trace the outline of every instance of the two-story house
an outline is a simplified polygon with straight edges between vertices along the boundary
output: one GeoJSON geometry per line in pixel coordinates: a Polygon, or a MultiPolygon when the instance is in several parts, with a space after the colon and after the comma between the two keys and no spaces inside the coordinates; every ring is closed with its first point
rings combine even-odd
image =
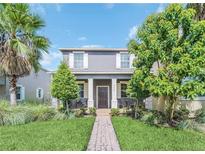
{"type": "Polygon", "coordinates": [[[88,107],[105,108],[117,108],[118,104],[117,100],[120,98],[126,97],[126,90],[128,81],[133,73],[132,62],[134,58],[134,55],[128,53],[128,50],[125,48],[61,48],[60,50],[63,54],[64,61],[66,62],[73,73],[76,77],[78,83],[80,87],[80,97],[88,98],[88,107]]]}

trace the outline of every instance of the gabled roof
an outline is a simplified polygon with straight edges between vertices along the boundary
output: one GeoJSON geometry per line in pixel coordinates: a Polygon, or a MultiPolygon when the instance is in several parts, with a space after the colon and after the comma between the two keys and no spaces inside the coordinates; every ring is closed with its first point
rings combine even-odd
{"type": "Polygon", "coordinates": [[[59,48],[60,51],[63,52],[79,51],[123,51],[127,52],[129,50],[126,48],[59,48]]]}

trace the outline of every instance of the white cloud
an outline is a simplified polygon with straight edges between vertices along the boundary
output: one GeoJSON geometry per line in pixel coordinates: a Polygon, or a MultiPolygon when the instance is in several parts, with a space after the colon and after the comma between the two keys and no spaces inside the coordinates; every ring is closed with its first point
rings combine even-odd
{"type": "Polygon", "coordinates": [[[46,68],[53,64],[53,63],[57,61],[61,61],[63,56],[62,57],[62,53],[59,51],[54,51],[56,52],[52,51],[51,52],[47,54],[45,53],[44,52],[43,57],[41,61],[40,62],[42,66],[46,68]]]}
{"type": "Polygon", "coordinates": [[[84,41],[88,39],[86,38],[88,37],[82,36],[77,39],[80,41],[84,41]]]}
{"type": "Polygon", "coordinates": [[[114,5],[113,3],[107,3],[106,5],[105,3],[105,8],[110,9],[111,9],[115,6],[114,5]]]}
{"type": "Polygon", "coordinates": [[[44,4],[30,4],[31,8],[32,11],[43,16],[47,15],[46,14],[46,10],[44,6],[42,5],[44,4]]]}
{"type": "Polygon", "coordinates": [[[102,48],[103,46],[102,45],[92,44],[90,45],[83,45],[82,48],[102,48]]]}
{"type": "Polygon", "coordinates": [[[137,31],[138,27],[136,24],[135,26],[134,26],[131,28],[130,29],[128,37],[128,39],[134,39],[136,36],[137,31]]]}
{"type": "Polygon", "coordinates": [[[156,13],[160,13],[164,11],[165,7],[165,4],[161,3],[160,3],[156,11],[156,13]]]}
{"type": "Polygon", "coordinates": [[[54,5],[56,6],[56,10],[57,12],[61,12],[61,5],[59,4],[54,5]]]}

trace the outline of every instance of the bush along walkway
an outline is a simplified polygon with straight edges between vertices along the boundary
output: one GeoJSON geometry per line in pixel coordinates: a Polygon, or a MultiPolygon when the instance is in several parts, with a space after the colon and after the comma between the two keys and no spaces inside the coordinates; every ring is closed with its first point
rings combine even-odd
{"type": "Polygon", "coordinates": [[[87,150],[90,151],[120,151],[120,147],[117,139],[116,136],[114,129],[111,122],[111,118],[110,118],[108,110],[98,110],[97,112],[97,116],[95,121],[91,136],[88,146],[87,150]]]}

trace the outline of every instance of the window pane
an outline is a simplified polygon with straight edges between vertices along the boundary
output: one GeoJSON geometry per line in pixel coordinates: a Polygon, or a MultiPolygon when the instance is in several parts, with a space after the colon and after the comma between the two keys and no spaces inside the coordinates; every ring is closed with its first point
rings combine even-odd
{"type": "Polygon", "coordinates": [[[16,90],[16,99],[19,100],[21,99],[21,87],[17,87],[16,90]]]}
{"type": "Polygon", "coordinates": [[[83,68],[83,53],[74,53],[74,68],[83,68]]]}
{"type": "Polygon", "coordinates": [[[128,84],[121,84],[121,97],[124,98],[122,97],[127,97],[126,93],[127,85],[128,84]]]}
{"type": "Polygon", "coordinates": [[[80,91],[79,92],[80,97],[83,98],[84,96],[84,84],[78,84],[79,86],[80,91]]]}
{"type": "Polygon", "coordinates": [[[129,68],[130,58],[129,54],[127,53],[121,53],[121,68],[129,68]]]}

